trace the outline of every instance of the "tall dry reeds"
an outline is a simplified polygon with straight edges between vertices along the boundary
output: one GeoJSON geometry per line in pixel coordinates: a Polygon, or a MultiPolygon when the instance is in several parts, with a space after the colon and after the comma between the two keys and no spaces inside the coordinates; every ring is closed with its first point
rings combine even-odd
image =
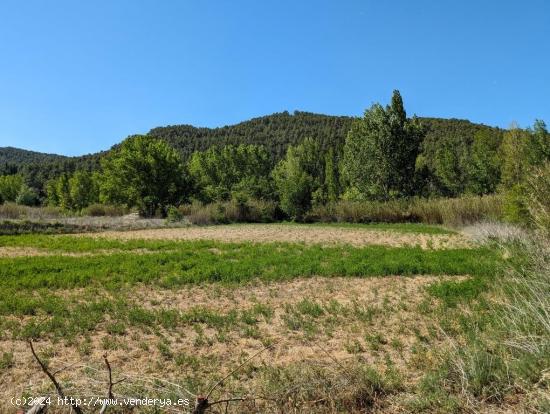
{"type": "Polygon", "coordinates": [[[488,196],[468,196],[452,199],[428,199],[394,200],[385,202],[367,201],[342,201],[325,205],[314,206],[306,217],[306,221],[367,223],[376,222],[420,222],[428,224],[441,224],[455,227],[459,227],[482,221],[496,221],[502,217],[502,198],[496,194],[488,196]]]}

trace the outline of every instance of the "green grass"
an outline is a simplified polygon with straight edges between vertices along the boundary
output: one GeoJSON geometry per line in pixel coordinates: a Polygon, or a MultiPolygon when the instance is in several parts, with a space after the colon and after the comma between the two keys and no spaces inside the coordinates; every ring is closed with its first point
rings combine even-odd
{"type": "Polygon", "coordinates": [[[23,290],[46,288],[51,289],[67,289],[93,286],[107,288],[118,288],[139,283],[152,284],[167,288],[193,283],[212,282],[241,283],[256,279],[271,281],[313,276],[353,276],[357,277],[395,275],[439,274],[456,275],[481,275],[490,273],[495,268],[498,258],[496,253],[488,249],[423,250],[418,247],[404,247],[394,248],[379,246],[369,246],[358,248],[347,246],[325,246],[281,243],[258,244],[248,243],[225,243],[205,241],[168,242],[150,241],[136,241],[126,242],[76,238],[38,236],[34,238],[1,238],[2,245],[28,245],[66,251],[92,252],[96,250],[113,248],[127,250],[139,248],[153,250],[151,254],[134,254],[124,251],[109,255],[73,257],[63,256],[47,256],[4,258],[0,259],[0,293],[6,289],[23,290]]]}
{"type": "MultiPolygon", "coordinates": [[[[0,236],[0,246],[12,246],[44,248],[54,252],[101,252],[106,249],[116,249],[115,253],[76,257],[55,255],[47,256],[0,258],[0,336],[24,337],[35,336],[48,332],[57,337],[72,338],[94,330],[98,325],[106,322],[105,315],[110,315],[105,329],[114,336],[125,335],[127,325],[148,329],[172,329],[177,326],[201,324],[218,329],[221,335],[231,326],[239,326],[251,336],[260,335],[254,327],[259,320],[273,316],[273,310],[261,304],[240,312],[218,313],[204,308],[194,308],[183,313],[168,309],[149,310],[134,303],[131,296],[132,286],[141,285],[164,288],[176,288],[189,284],[216,283],[232,286],[259,280],[268,282],[286,280],[301,277],[325,276],[371,277],[389,275],[487,275],[494,271],[499,259],[497,253],[488,249],[424,250],[418,247],[399,247],[367,246],[363,247],[339,246],[326,247],[315,245],[280,243],[225,243],[210,241],[153,241],[133,240],[129,242],[81,237],[37,235],[0,236]],[[14,317],[31,316],[31,322],[21,326],[14,317]],[[136,254],[133,249],[147,249],[149,254],[136,254]],[[47,322],[38,322],[45,316],[49,316],[47,322]]],[[[289,314],[288,324],[312,334],[316,331],[312,320],[327,312],[338,313],[339,309],[325,309],[306,299],[298,304],[289,314]]],[[[366,310],[363,318],[372,319],[366,310]]]]}
{"type": "Polygon", "coordinates": [[[488,279],[486,278],[477,277],[460,281],[444,281],[432,284],[428,288],[428,292],[433,296],[441,300],[446,308],[455,307],[460,302],[465,302],[473,300],[479,297],[481,293],[487,290],[488,279]]]}

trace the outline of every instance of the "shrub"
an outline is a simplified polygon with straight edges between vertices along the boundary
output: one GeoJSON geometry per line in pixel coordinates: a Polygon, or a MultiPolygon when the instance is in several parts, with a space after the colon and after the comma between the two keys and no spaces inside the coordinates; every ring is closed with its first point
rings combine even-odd
{"type": "Polygon", "coordinates": [[[183,219],[183,215],[177,208],[173,206],[169,206],[167,210],[166,216],[166,220],[169,222],[178,222],[182,220],[183,219]]]}
{"type": "Polygon", "coordinates": [[[5,219],[19,219],[25,216],[26,211],[25,207],[16,204],[12,202],[7,202],[0,206],[0,218],[5,219]]]}
{"type": "Polygon", "coordinates": [[[20,190],[23,185],[23,178],[19,175],[7,175],[3,176],[0,176],[0,198],[5,202],[12,201],[10,202],[15,202],[18,194],[20,190]]]}
{"type": "Polygon", "coordinates": [[[550,162],[547,162],[544,166],[534,171],[527,180],[526,189],[528,204],[529,218],[532,225],[539,230],[550,236],[550,162]]]}
{"type": "Polygon", "coordinates": [[[82,215],[87,216],[97,217],[104,216],[116,217],[121,216],[127,213],[127,209],[123,206],[117,205],[103,204],[95,203],[87,207],[82,210],[82,215]]]}
{"type": "Polygon", "coordinates": [[[530,220],[529,209],[527,203],[527,196],[524,185],[520,184],[516,184],[506,191],[504,195],[504,218],[507,222],[525,225],[530,225],[530,220]]]}
{"type": "Polygon", "coordinates": [[[39,203],[39,199],[38,194],[36,190],[31,188],[26,185],[22,185],[18,193],[15,201],[18,205],[33,206],[37,205],[39,203]]]}
{"type": "Polygon", "coordinates": [[[191,223],[199,225],[216,224],[222,224],[242,222],[271,222],[281,218],[281,214],[275,202],[269,201],[251,199],[246,201],[242,200],[233,200],[226,202],[217,202],[204,205],[198,202],[183,205],[178,208],[179,212],[188,219],[191,223]]]}

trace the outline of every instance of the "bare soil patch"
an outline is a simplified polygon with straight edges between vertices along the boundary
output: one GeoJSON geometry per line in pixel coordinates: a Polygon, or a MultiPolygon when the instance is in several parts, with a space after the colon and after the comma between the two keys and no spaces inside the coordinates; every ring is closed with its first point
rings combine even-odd
{"type": "Polygon", "coordinates": [[[471,246],[471,242],[463,235],[420,234],[404,233],[356,228],[309,226],[295,226],[275,224],[250,224],[244,225],[217,226],[138,230],[132,231],[108,231],[85,236],[124,240],[138,239],[151,240],[213,240],[225,242],[255,242],[259,243],[274,242],[294,242],[329,245],[334,244],[347,244],[355,246],[374,245],[381,245],[397,247],[406,246],[419,246],[424,249],[429,248],[439,249],[454,248],[466,248],[471,246]]]}

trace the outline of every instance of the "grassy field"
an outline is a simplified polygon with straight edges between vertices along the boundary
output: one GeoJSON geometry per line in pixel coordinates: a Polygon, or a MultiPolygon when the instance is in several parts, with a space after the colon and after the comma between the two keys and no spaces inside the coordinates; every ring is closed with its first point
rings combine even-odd
{"type": "MultiPolygon", "coordinates": [[[[218,399],[245,395],[256,400],[231,403],[228,412],[362,412],[366,409],[387,412],[461,412],[461,401],[450,391],[435,387],[440,352],[450,335],[462,335],[469,331],[468,311],[475,307],[482,316],[487,305],[483,294],[501,268],[505,255],[499,248],[470,244],[462,235],[437,227],[422,225],[281,225],[236,225],[199,228],[113,232],[83,235],[25,235],[0,237],[0,365],[1,401],[16,395],[44,395],[52,392],[51,384],[41,375],[25,341],[32,338],[41,356],[55,369],[71,363],[71,369],[60,372],[59,379],[75,394],[104,393],[103,352],[108,354],[116,376],[128,378],[114,391],[126,395],[191,397],[206,392],[216,381],[235,370],[212,394],[218,399]],[[256,357],[240,367],[247,358],[260,352],[256,357]]],[[[481,410],[495,410],[489,398],[481,410]]]]}

